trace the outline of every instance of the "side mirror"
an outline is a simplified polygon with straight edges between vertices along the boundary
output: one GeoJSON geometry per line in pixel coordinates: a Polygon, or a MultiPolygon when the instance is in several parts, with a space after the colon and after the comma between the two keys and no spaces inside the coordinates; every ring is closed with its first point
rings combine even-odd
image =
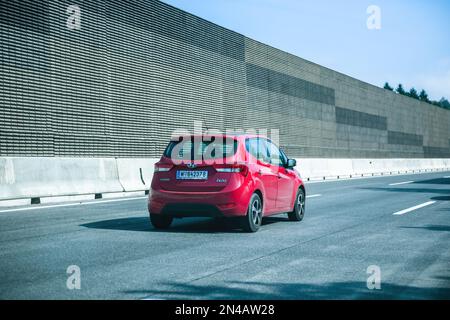
{"type": "Polygon", "coordinates": [[[297,164],[295,159],[288,159],[286,167],[289,168],[294,168],[297,164]]]}

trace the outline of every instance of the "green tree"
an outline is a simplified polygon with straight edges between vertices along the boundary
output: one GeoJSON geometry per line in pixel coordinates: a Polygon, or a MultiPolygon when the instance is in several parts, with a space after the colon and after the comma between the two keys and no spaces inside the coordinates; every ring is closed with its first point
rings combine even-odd
{"type": "Polygon", "coordinates": [[[397,88],[395,90],[390,86],[388,82],[385,82],[384,87],[384,89],[397,92],[399,94],[407,96],[436,106],[450,110],[450,103],[448,99],[444,97],[443,97],[438,101],[434,100],[430,100],[427,92],[423,89],[422,89],[419,94],[418,91],[413,87],[408,91],[405,90],[402,84],[398,84],[397,88]]]}
{"type": "Polygon", "coordinates": [[[403,87],[402,84],[399,84],[396,90],[396,92],[402,95],[406,95],[406,92],[403,87]]]}
{"type": "Polygon", "coordinates": [[[431,104],[436,106],[440,106],[440,103],[438,101],[432,100],[434,101],[430,101],[431,104]]]}
{"type": "Polygon", "coordinates": [[[428,95],[425,90],[422,89],[420,92],[419,97],[420,100],[426,102],[430,102],[429,97],[428,99],[428,95]]]}
{"type": "Polygon", "coordinates": [[[408,96],[415,99],[419,99],[419,96],[416,89],[414,87],[410,89],[408,93],[408,96]]]}
{"type": "Polygon", "coordinates": [[[384,85],[384,89],[386,89],[392,91],[393,91],[393,89],[389,84],[387,81],[384,85]]]}
{"type": "Polygon", "coordinates": [[[439,104],[442,108],[449,109],[450,109],[450,103],[446,98],[442,97],[439,102],[439,104]]]}

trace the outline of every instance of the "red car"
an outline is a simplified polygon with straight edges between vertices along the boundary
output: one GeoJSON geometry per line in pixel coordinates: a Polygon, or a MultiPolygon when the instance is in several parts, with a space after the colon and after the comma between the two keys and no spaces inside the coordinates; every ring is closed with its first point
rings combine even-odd
{"type": "Polygon", "coordinates": [[[261,227],[262,217],[287,212],[291,221],[302,221],[305,210],[305,187],[298,172],[294,169],[297,161],[288,158],[269,138],[256,135],[193,135],[180,137],[175,141],[171,140],[159,162],[155,164],[155,170],[149,196],[148,207],[152,224],[155,228],[162,229],[170,226],[174,218],[193,217],[239,217],[245,230],[249,232],[255,232],[261,227]]]}

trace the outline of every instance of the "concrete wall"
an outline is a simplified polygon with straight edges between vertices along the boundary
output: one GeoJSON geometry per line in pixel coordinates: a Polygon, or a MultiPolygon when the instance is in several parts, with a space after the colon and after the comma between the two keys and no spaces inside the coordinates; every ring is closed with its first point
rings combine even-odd
{"type": "Polygon", "coordinates": [[[149,190],[153,173],[154,163],[158,160],[152,159],[77,158],[35,157],[0,157],[0,200],[9,200],[39,198],[87,195],[141,191],[149,190]]]}
{"type": "Polygon", "coordinates": [[[85,159],[63,158],[0,158],[0,199],[14,199],[38,197],[65,196],[72,195],[101,193],[106,191],[111,192],[122,192],[123,188],[118,178],[118,169],[115,159],[85,159]]]}
{"type": "Polygon", "coordinates": [[[421,173],[425,172],[446,170],[450,169],[450,159],[358,159],[336,159],[328,158],[329,159],[320,158],[314,159],[308,158],[297,159],[297,170],[301,173],[302,177],[305,181],[354,178],[383,175],[393,175],[411,173],[421,173]]]}
{"type": "MultiPolygon", "coordinates": [[[[104,197],[109,195],[116,196],[133,192],[142,191],[141,196],[149,189],[154,170],[155,158],[143,159],[113,159],[109,158],[87,159],[49,157],[51,158],[9,157],[0,157],[0,205],[10,206],[12,200],[27,200],[18,204],[22,205],[28,203],[33,199],[40,202],[42,198],[62,197],[90,195],[93,200],[95,195],[104,197]]],[[[429,171],[450,170],[450,159],[327,159],[323,158],[313,159],[303,158],[298,160],[297,169],[301,174],[304,181],[350,178],[355,178],[363,176],[399,174],[429,171]]],[[[74,198],[64,198],[63,202],[74,198]]]]}
{"type": "Polygon", "coordinates": [[[329,158],[450,158],[450,111],[427,104],[368,84],[253,40],[160,2],[152,0],[123,1],[119,0],[78,1],[82,11],[81,30],[69,30],[66,25],[68,5],[74,4],[71,0],[1,1],[0,20],[1,59],[0,70],[0,156],[51,157],[88,157],[152,158],[160,155],[175,128],[192,128],[194,120],[202,120],[207,128],[226,129],[279,129],[281,144],[291,157],[329,158]]]}

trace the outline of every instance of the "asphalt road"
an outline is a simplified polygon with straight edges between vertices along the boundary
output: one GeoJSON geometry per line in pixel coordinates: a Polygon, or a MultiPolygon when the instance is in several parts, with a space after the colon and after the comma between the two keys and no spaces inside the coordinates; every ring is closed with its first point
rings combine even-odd
{"type": "Polygon", "coordinates": [[[5,212],[5,208],[0,209],[0,299],[7,299],[306,299],[422,299],[437,298],[450,299],[450,172],[396,176],[307,184],[308,199],[305,219],[301,222],[288,222],[286,215],[265,218],[263,229],[254,234],[243,233],[231,223],[203,218],[177,220],[169,231],[156,231],[149,224],[145,198],[114,201],[100,200],[92,203],[5,212]],[[81,289],[69,290],[65,284],[68,278],[67,269],[71,264],[79,266],[81,273],[81,289]],[[367,285],[367,268],[372,265],[379,266],[381,273],[381,289],[368,290],[367,285]],[[421,204],[427,205],[408,212],[403,211],[421,204]]]}

